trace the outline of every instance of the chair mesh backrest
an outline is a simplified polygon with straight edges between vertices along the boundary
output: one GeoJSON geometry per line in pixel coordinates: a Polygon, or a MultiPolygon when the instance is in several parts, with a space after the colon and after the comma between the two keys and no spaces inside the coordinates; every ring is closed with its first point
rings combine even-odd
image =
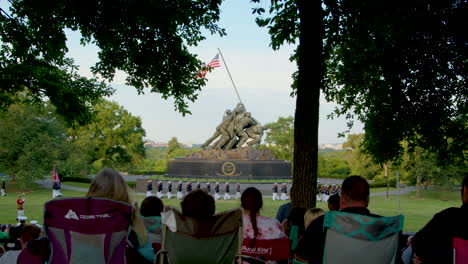
{"type": "Polygon", "coordinates": [[[343,263],[347,263],[351,260],[354,263],[366,264],[375,263],[387,264],[385,263],[394,263],[396,253],[398,246],[399,233],[402,231],[404,217],[402,215],[391,217],[373,217],[356,214],[333,211],[326,213],[324,221],[324,228],[326,228],[326,237],[323,262],[328,264],[343,263]]]}
{"type": "Polygon", "coordinates": [[[130,227],[132,212],[132,208],[130,205],[103,198],[72,198],[51,201],[45,204],[45,210],[44,223],[46,234],[51,242],[52,247],[52,251],[49,264],[83,263],[88,264],[93,263],[125,263],[125,248],[130,227]]]}
{"type": "Polygon", "coordinates": [[[454,258],[454,264],[468,264],[468,240],[466,240],[459,238],[455,237],[453,238],[454,258]]]}
{"type": "Polygon", "coordinates": [[[242,211],[239,209],[223,212],[215,215],[206,221],[201,221],[191,218],[183,216],[180,212],[170,207],[166,207],[163,218],[163,224],[167,224],[169,219],[176,222],[176,230],[170,231],[171,227],[165,229],[167,233],[163,242],[163,252],[167,252],[169,263],[176,263],[180,264],[189,263],[202,263],[206,264],[215,263],[233,263],[240,247],[240,234],[242,226],[242,211]]]}

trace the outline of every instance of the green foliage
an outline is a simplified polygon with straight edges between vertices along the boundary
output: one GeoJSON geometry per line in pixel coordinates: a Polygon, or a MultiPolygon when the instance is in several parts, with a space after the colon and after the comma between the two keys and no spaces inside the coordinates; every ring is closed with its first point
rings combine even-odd
{"type": "Polygon", "coordinates": [[[403,5],[387,2],[367,0],[363,1],[335,1],[325,0],[324,5],[326,13],[324,45],[326,50],[331,52],[327,60],[327,68],[324,93],[328,101],[336,101],[339,105],[333,114],[338,116],[343,115],[352,120],[356,118],[363,122],[366,133],[363,142],[364,151],[372,156],[376,163],[381,164],[390,160],[396,161],[402,157],[405,151],[413,152],[417,146],[436,154],[438,162],[447,164],[466,161],[468,132],[467,121],[467,101],[468,87],[465,80],[467,63],[466,56],[466,32],[462,25],[466,19],[467,2],[453,0],[445,1],[421,0],[409,1],[403,5]],[[403,146],[403,141],[407,142],[407,147],[403,146]]]}
{"type": "Polygon", "coordinates": [[[405,153],[402,164],[401,163],[403,170],[402,177],[407,183],[412,185],[416,184],[418,176],[420,178],[422,183],[426,185],[459,185],[464,177],[468,172],[468,167],[467,163],[461,164],[454,164],[446,166],[438,166],[436,155],[420,148],[416,148],[413,153],[405,153]]]}
{"type": "Polygon", "coordinates": [[[92,164],[94,171],[98,171],[102,168],[111,167],[121,170],[131,169],[133,166],[137,166],[143,162],[145,151],[143,143],[143,139],[145,132],[141,125],[141,119],[132,115],[121,106],[116,103],[103,100],[95,107],[97,112],[91,123],[81,127],[67,130],[71,140],[75,147],[74,157],[86,160],[88,164],[92,164]]]}
{"type": "Polygon", "coordinates": [[[364,177],[369,180],[373,179],[378,175],[383,173],[382,167],[378,165],[373,163],[371,157],[365,153],[363,148],[364,134],[349,134],[347,141],[343,145],[344,150],[345,148],[346,153],[344,157],[348,163],[351,170],[351,174],[356,175],[360,175],[364,177]]]}
{"type": "Polygon", "coordinates": [[[294,118],[291,116],[287,117],[279,117],[276,122],[269,123],[264,126],[268,128],[266,134],[265,141],[267,148],[271,150],[277,159],[282,159],[290,161],[294,160],[293,159],[294,147],[294,118]]]}
{"type": "Polygon", "coordinates": [[[22,104],[14,104],[9,107],[7,112],[3,113],[0,118],[0,170],[5,172],[13,177],[21,188],[29,187],[34,180],[43,178],[46,175],[50,175],[54,163],[59,160],[65,160],[69,155],[68,144],[66,140],[66,131],[60,119],[55,115],[53,107],[45,104],[43,108],[22,104]]]}
{"type": "Polygon", "coordinates": [[[146,87],[152,92],[161,93],[163,98],[174,97],[175,107],[183,114],[189,113],[187,101],[194,101],[197,97],[197,93],[205,83],[205,78],[194,78],[205,65],[187,50],[189,46],[195,46],[205,38],[202,34],[202,30],[206,30],[213,34],[225,35],[225,30],[215,25],[219,18],[221,0],[204,1],[186,0],[162,1],[146,1],[142,0],[128,1],[105,0],[101,1],[81,1],[65,0],[49,2],[45,4],[40,1],[26,0],[10,0],[11,6],[9,12],[0,9],[0,28],[2,44],[0,54],[0,75],[4,89],[0,94],[0,106],[5,107],[13,101],[12,95],[26,88],[38,101],[44,96],[49,97],[52,103],[57,106],[57,111],[71,120],[88,121],[91,103],[102,95],[108,95],[112,90],[94,79],[86,79],[76,74],[76,68],[66,56],[67,50],[65,28],[81,32],[81,44],[95,44],[99,49],[99,61],[92,68],[92,72],[106,81],[112,81],[117,70],[127,73],[126,83],[142,93],[146,87]]]}

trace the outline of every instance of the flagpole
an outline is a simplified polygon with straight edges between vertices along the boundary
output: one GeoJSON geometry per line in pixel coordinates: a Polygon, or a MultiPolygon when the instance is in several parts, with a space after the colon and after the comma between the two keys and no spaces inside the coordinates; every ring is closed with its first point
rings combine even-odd
{"type": "Polygon", "coordinates": [[[242,103],[242,101],[238,92],[235,84],[229,70],[225,60],[220,49],[218,47],[218,50],[220,54],[224,64],[227,70],[228,74],[230,78],[236,93],[240,103],[242,103]]]}

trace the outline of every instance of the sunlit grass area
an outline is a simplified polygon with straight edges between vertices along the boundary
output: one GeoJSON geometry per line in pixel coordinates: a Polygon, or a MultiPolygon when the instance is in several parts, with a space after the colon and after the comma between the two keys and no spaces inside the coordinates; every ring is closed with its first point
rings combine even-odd
{"type": "MultiPolygon", "coordinates": [[[[398,197],[393,195],[388,199],[384,196],[371,197],[369,208],[373,213],[385,216],[391,216],[401,213],[405,215],[405,220],[404,231],[409,231],[413,232],[417,231],[425,225],[432,217],[436,213],[448,207],[457,207],[461,205],[460,196],[460,192],[456,190],[443,190],[435,191],[431,190],[421,191],[421,198],[417,199],[414,192],[400,196],[400,209],[398,209],[398,197]]],[[[43,188],[39,186],[34,186],[25,192],[25,214],[29,220],[37,220],[42,224],[44,204],[48,201],[52,199],[52,190],[49,188],[43,188]]],[[[15,219],[17,215],[16,201],[18,193],[24,192],[17,190],[15,184],[7,184],[7,197],[0,197],[0,223],[4,224],[9,223],[15,223],[15,219]]],[[[264,206],[260,214],[274,218],[279,207],[286,202],[283,201],[273,201],[269,198],[264,198],[264,206]]],[[[216,203],[216,210],[219,211],[240,207],[240,200],[218,200],[216,203]]],[[[83,197],[86,193],[62,189],[63,197],[83,197]]],[[[172,199],[169,200],[164,198],[163,201],[165,205],[169,205],[180,208],[180,200],[172,199]]],[[[90,184],[66,182],[65,184],[83,188],[88,188],[90,184]]],[[[132,198],[139,203],[146,197],[144,195],[132,193],[132,198]]],[[[326,203],[322,202],[318,202],[318,207],[326,209],[326,203]]],[[[385,187],[384,189],[378,192],[385,191],[385,187]]]]}

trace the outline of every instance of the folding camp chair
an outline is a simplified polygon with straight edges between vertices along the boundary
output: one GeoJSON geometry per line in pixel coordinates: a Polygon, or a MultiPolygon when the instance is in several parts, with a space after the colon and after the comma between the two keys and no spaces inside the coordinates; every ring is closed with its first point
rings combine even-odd
{"type": "Polygon", "coordinates": [[[453,240],[453,264],[468,264],[468,240],[465,240],[460,238],[454,237],[453,240]]]}
{"type": "Polygon", "coordinates": [[[242,211],[238,209],[223,212],[216,214],[206,221],[202,221],[183,216],[182,213],[171,207],[166,207],[162,215],[163,233],[162,247],[160,251],[160,263],[180,264],[189,263],[194,264],[199,263],[208,264],[212,263],[227,264],[232,264],[240,252],[240,248],[242,241],[242,211]]]}
{"type": "Polygon", "coordinates": [[[324,228],[326,228],[326,236],[323,260],[323,264],[352,263],[368,264],[373,263],[386,264],[395,263],[395,258],[398,245],[399,235],[402,229],[404,217],[401,215],[393,217],[373,217],[356,214],[333,211],[326,213],[324,221],[324,228]]]}
{"type": "Polygon", "coordinates": [[[128,204],[123,203],[101,198],[72,198],[48,201],[45,205],[45,210],[44,223],[46,234],[51,242],[52,252],[49,260],[49,264],[66,264],[71,263],[98,264],[103,263],[122,264],[126,263],[125,249],[130,228],[132,213],[132,207],[128,204]]]}

